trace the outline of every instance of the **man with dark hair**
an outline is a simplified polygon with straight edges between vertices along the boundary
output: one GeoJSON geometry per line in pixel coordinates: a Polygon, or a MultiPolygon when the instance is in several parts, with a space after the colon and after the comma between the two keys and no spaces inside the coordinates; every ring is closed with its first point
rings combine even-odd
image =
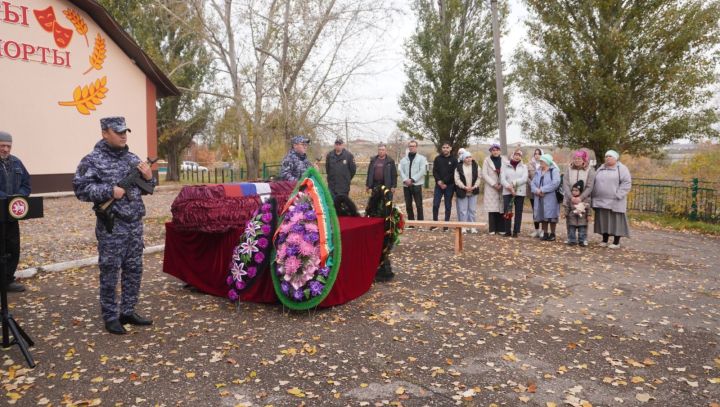
{"type": "Polygon", "coordinates": [[[422,155],[417,153],[418,145],[417,141],[411,140],[408,144],[408,154],[401,159],[399,167],[401,177],[403,184],[403,189],[407,214],[409,220],[415,220],[415,213],[413,209],[413,200],[417,211],[417,220],[424,220],[422,197],[422,190],[427,170],[427,159],[422,155]]]}
{"type": "MultiPolygon", "coordinates": [[[[15,156],[10,154],[12,147],[12,137],[8,132],[0,131],[0,198],[5,199],[13,195],[29,196],[31,192],[30,176],[20,159],[15,156]]],[[[8,292],[20,292],[25,291],[25,287],[21,284],[16,282],[14,274],[18,265],[20,253],[20,237],[19,222],[9,217],[5,224],[5,246],[8,254],[5,281],[6,287],[8,292]]]]}
{"type": "Polygon", "coordinates": [[[348,151],[344,146],[344,139],[338,138],[334,144],[334,149],[326,154],[326,172],[328,185],[333,199],[339,195],[349,196],[351,181],[356,172],[356,166],[353,154],[348,151]]]}
{"type": "Polygon", "coordinates": [[[73,181],[75,195],[79,200],[101,204],[113,200],[108,209],[114,221],[110,227],[98,218],[96,224],[95,233],[98,243],[100,278],[100,304],[106,330],[112,334],[127,334],[123,324],[142,325],[151,325],[152,321],[142,317],[134,311],[138,300],[143,268],[143,218],[146,212],[141,195],[146,193],[135,184],[127,187],[119,187],[119,182],[135,171],[139,171],[143,179],[153,186],[157,183],[153,177],[150,165],[129,151],[127,144],[127,133],[131,131],[127,126],[124,117],[117,116],[100,119],[102,140],[97,142],[92,152],[84,157],[78,165],[73,181]],[[116,289],[119,278],[121,282],[121,300],[119,306],[116,301],[116,289]]]}
{"type": "Polygon", "coordinates": [[[397,170],[393,159],[387,155],[387,146],[383,143],[378,144],[378,154],[371,159],[368,169],[366,184],[368,192],[376,186],[383,185],[391,190],[391,193],[394,194],[397,184],[397,170]]]}
{"type": "MultiPolygon", "coordinates": [[[[435,157],[433,164],[433,174],[435,181],[433,204],[433,220],[437,222],[439,214],[440,203],[444,198],[444,204],[445,208],[444,219],[447,223],[450,219],[452,204],[452,199],[455,187],[454,174],[458,164],[458,159],[451,155],[452,146],[448,143],[443,143],[441,150],[441,154],[435,157]]],[[[433,226],[431,230],[436,229],[433,226]]]]}
{"type": "Polygon", "coordinates": [[[307,158],[307,148],[310,142],[310,140],[303,136],[296,136],[291,139],[291,149],[282,160],[279,178],[282,180],[293,181],[297,181],[307,169],[313,165],[307,158]]]}

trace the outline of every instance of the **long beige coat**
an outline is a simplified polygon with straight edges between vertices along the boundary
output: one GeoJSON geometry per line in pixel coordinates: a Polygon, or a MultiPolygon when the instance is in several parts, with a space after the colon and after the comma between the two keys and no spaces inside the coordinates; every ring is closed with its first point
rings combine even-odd
{"type": "MultiPolygon", "coordinates": [[[[489,155],[484,161],[482,167],[482,176],[484,183],[484,195],[483,199],[484,211],[489,212],[503,212],[503,208],[502,187],[499,191],[492,187],[497,184],[501,184],[501,180],[499,174],[496,173],[494,165],[489,155]]],[[[502,166],[509,163],[506,157],[502,157],[502,166]]]]}

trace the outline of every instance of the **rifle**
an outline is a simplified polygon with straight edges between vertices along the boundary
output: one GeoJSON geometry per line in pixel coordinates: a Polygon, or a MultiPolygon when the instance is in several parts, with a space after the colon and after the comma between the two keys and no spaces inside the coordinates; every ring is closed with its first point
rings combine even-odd
{"type": "MultiPolygon", "coordinates": [[[[153,194],[154,190],[154,186],[143,179],[142,175],[138,169],[133,170],[127,176],[118,182],[117,186],[125,190],[126,191],[133,186],[136,186],[140,188],[142,194],[153,194]]],[[[112,206],[116,200],[114,198],[110,198],[109,200],[103,203],[96,203],[93,207],[96,216],[104,225],[108,233],[112,233],[114,225],[114,214],[112,211],[112,206]]],[[[158,161],[158,158],[152,159],[148,157],[146,162],[151,165],[158,161]]]]}

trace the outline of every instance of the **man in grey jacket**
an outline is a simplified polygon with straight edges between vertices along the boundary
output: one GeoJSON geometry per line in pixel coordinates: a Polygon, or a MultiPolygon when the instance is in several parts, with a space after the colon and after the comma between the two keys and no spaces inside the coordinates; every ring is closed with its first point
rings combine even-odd
{"type": "Polygon", "coordinates": [[[422,155],[417,153],[418,144],[416,140],[411,140],[408,144],[408,154],[402,158],[399,165],[400,175],[402,181],[407,214],[409,220],[415,220],[415,214],[413,208],[413,200],[417,210],[417,220],[424,220],[422,198],[422,188],[427,170],[427,159],[422,155]]]}
{"type": "Polygon", "coordinates": [[[332,195],[333,199],[339,195],[349,196],[351,180],[355,176],[356,170],[356,166],[353,154],[348,151],[344,146],[344,139],[338,138],[334,144],[334,149],[326,154],[326,170],[328,186],[332,195]]]}

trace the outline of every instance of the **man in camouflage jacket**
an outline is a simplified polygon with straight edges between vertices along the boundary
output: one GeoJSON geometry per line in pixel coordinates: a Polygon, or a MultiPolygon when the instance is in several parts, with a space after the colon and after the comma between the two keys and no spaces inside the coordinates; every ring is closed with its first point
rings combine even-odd
{"type": "Polygon", "coordinates": [[[282,160],[279,179],[290,181],[297,181],[307,169],[313,165],[307,158],[307,147],[310,141],[306,138],[302,136],[296,136],[291,139],[292,148],[282,160]]]}
{"type": "Polygon", "coordinates": [[[127,140],[128,129],[124,117],[110,117],[101,119],[102,140],[97,142],[92,152],[83,158],[77,168],[73,181],[74,192],[78,199],[98,204],[113,200],[111,210],[115,218],[114,228],[109,232],[99,218],[96,224],[95,232],[98,243],[100,277],[100,304],[106,330],[113,334],[126,334],[123,324],[150,325],[152,321],[138,315],[134,309],[138,299],[143,268],[142,257],[144,245],[142,219],[146,212],[141,196],[141,189],[135,184],[123,190],[117,183],[134,171],[139,171],[144,179],[154,186],[155,182],[149,164],[140,160],[138,156],[128,151],[127,140]],[[121,276],[121,299],[119,308],[115,296],[119,276],[121,276]]]}

